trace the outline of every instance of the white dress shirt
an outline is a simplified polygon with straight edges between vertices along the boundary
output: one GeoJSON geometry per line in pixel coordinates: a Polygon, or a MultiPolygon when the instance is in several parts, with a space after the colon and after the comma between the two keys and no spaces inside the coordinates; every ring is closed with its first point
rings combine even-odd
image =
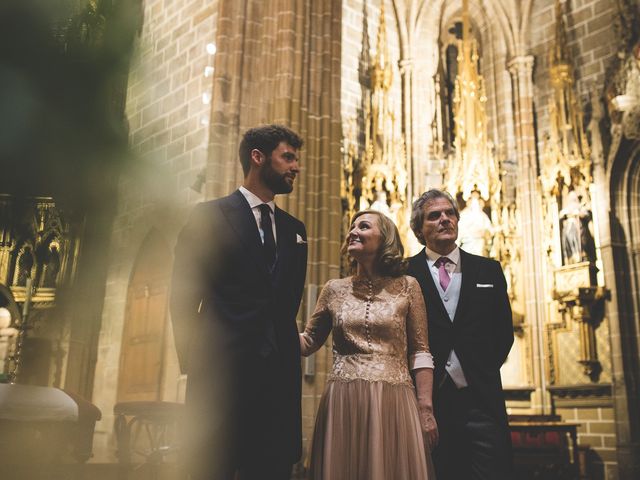
{"type": "Polygon", "coordinates": [[[275,219],[274,213],[275,211],[275,203],[273,200],[269,202],[264,202],[256,195],[241,185],[239,189],[249,204],[255,219],[262,243],[264,244],[264,233],[261,227],[261,213],[259,207],[262,204],[267,204],[270,208],[270,215],[274,239],[277,246],[277,241],[275,219]]]}

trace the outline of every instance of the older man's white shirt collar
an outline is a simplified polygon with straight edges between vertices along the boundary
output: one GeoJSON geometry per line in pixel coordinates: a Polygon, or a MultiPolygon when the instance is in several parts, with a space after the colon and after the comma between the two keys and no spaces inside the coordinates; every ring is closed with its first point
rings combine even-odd
{"type": "Polygon", "coordinates": [[[250,208],[255,208],[264,203],[266,203],[271,209],[272,213],[275,212],[275,203],[273,200],[269,202],[264,202],[256,195],[252,192],[247,189],[243,186],[239,186],[239,190],[243,195],[246,199],[249,204],[250,208]]]}
{"type": "Polygon", "coordinates": [[[445,256],[455,265],[458,266],[460,261],[460,250],[457,245],[453,251],[446,255],[442,255],[429,249],[428,247],[425,247],[426,257],[427,255],[427,262],[430,269],[434,264],[440,257],[445,256]]]}

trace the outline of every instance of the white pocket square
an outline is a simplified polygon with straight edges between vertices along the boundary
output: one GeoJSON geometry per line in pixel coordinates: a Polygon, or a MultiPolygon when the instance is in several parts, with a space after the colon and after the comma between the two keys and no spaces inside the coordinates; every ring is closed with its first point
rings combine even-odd
{"type": "Polygon", "coordinates": [[[296,234],[296,243],[299,244],[306,244],[307,242],[302,238],[300,234],[296,234]]]}
{"type": "Polygon", "coordinates": [[[492,288],[495,286],[492,284],[485,284],[477,283],[476,286],[478,288],[492,288]]]}

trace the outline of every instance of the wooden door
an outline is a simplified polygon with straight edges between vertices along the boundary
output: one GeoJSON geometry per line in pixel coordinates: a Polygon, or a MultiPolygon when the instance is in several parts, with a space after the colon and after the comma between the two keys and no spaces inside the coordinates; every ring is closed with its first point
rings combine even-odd
{"type": "Polygon", "coordinates": [[[150,401],[161,400],[162,380],[167,325],[168,295],[172,256],[169,248],[158,231],[152,230],[143,243],[136,261],[128,289],[124,328],[122,342],[118,388],[118,402],[135,401],[150,401]]]}

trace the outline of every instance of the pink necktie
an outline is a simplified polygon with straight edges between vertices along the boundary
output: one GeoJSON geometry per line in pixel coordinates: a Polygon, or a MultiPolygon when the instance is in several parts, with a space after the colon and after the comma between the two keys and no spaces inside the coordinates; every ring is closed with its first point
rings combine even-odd
{"type": "Polygon", "coordinates": [[[450,282],[450,277],[445,267],[448,263],[452,263],[450,259],[446,257],[441,257],[434,263],[438,268],[439,282],[443,290],[445,292],[450,282]]]}

